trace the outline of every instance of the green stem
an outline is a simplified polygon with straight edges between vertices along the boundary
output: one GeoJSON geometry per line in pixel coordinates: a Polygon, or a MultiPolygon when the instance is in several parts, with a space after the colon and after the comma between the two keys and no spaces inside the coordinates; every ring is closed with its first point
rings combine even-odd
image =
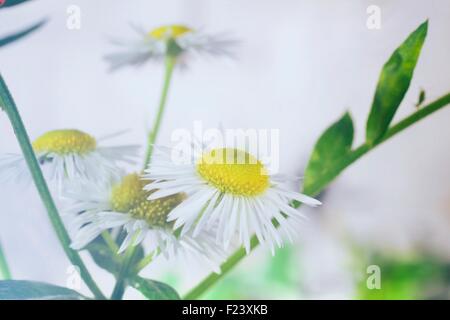
{"type": "Polygon", "coordinates": [[[9,118],[31,174],[42,201],[48,213],[49,218],[66,254],[73,265],[78,266],[81,276],[96,298],[101,299],[105,298],[89,273],[78,253],[70,248],[70,239],[62,221],[44,178],[39,164],[33,150],[27,133],[14,101],[0,73],[0,100],[1,106],[7,114],[9,118]]]}
{"type": "Polygon", "coordinates": [[[117,251],[118,253],[119,248],[115,241],[109,232],[110,231],[103,231],[101,235],[103,239],[107,245],[112,254],[114,254],[114,256],[117,256],[117,251]]]}
{"type": "Polygon", "coordinates": [[[133,245],[135,236],[130,245],[125,252],[124,256],[123,263],[119,272],[115,286],[111,295],[111,300],[121,300],[125,291],[127,277],[129,272],[129,268],[134,257],[136,250],[137,246],[133,245]]]}
{"type": "Polygon", "coordinates": [[[11,274],[4,252],[0,242],[0,277],[4,280],[9,280],[12,278],[11,274]]]}
{"type": "Polygon", "coordinates": [[[154,257],[154,254],[152,253],[150,253],[142,259],[141,260],[136,267],[137,274],[153,261],[154,257]]]}
{"type": "Polygon", "coordinates": [[[109,250],[109,254],[113,260],[117,265],[121,265],[123,262],[123,258],[118,254],[119,248],[119,247],[112,236],[109,231],[105,231],[101,233],[101,235],[109,250]]]}
{"type": "MultiPolygon", "coordinates": [[[[321,179],[310,188],[307,193],[313,196],[319,193],[331,182],[330,178],[335,178],[341,171],[349,166],[368,152],[410,126],[431,114],[450,104],[450,92],[402,120],[388,130],[381,140],[372,145],[365,143],[353,150],[346,158],[341,161],[336,163],[334,170],[331,170],[326,177],[321,179]]],[[[186,294],[185,299],[191,300],[199,298],[203,294],[242,260],[246,256],[246,252],[244,248],[239,248],[221,267],[221,274],[216,274],[212,273],[208,276],[188,293],[186,294]]],[[[251,240],[251,248],[252,250],[260,244],[254,235],[251,240]]]]}
{"type": "Polygon", "coordinates": [[[333,170],[328,171],[322,178],[308,188],[308,192],[307,193],[313,196],[321,192],[327,184],[323,181],[332,181],[333,177],[335,177],[343,170],[368,152],[384,142],[388,140],[398,133],[431,114],[446,106],[450,103],[450,93],[443,96],[407,117],[391,127],[379,141],[371,145],[364,143],[352,151],[349,156],[344,158],[340,161],[336,162],[333,170]]]}
{"type": "MultiPolygon", "coordinates": [[[[176,61],[177,55],[172,55],[168,54],[165,59],[165,67],[164,80],[157,113],[151,130],[148,136],[147,149],[144,160],[143,170],[145,170],[150,163],[153,151],[153,147],[159,132],[166,104],[172,76],[176,61]]],[[[124,293],[126,285],[126,279],[128,275],[130,265],[134,258],[135,251],[135,247],[132,246],[126,251],[124,260],[111,296],[111,299],[116,300],[121,299],[124,293]]]]}
{"type": "Polygon", "coordinates": [[[158,251],[153,251],[155,252],[152,252],[140,260],[136,267],[136,274],[137,274],[153,261],[154,257],[156,256],[158,251]]]}
{"type": "Polygon", "coordinates": [[[154,121],[153,126],[148,136],[147,147],[144,163],[143,169],[146,169],[150,162],[153,151],[153,144],[155,143],[160,127],[167,99],[168,93],[173,72],[176,62],[176,57],[168,55],[165,60],[165,69],[163,86],[160,98],[159,105],[156,117],[154,121]]]}

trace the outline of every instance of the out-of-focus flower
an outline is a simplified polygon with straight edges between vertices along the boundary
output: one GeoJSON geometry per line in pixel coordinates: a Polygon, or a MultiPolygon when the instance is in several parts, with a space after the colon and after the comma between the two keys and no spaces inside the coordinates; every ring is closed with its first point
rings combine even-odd
{"type": "Polygon", "coordinates": [[[194,239],[189,233],[182,236],[178,232],[173,230],[173,223],[167,222],[167,216],[171,210],[185,199],[185,195],[180,193],[161,198],[151,201],[146,199],[151,193],[143,189],[145,183],[138,174],[125,175],[120,179],[111,179],[108,183],[98,184],[93,183],[69,189],[65,197],[71,203],[65,210],[70,232],[73,236],[72,248],[80,250],[106,230],[121,227],[128,233],[120,246],[119,253],[125,250],[132,245],[137,245],[146,239],[146,243],[150,252],[159,252],[168,258],[174,258],[179,255],[183,256],[190,255],[208,263],[213,270],[220,272],[219,265],[220,261],[223,257],[223,251],[213,244],[212,233],[204,232],[194,239]]]}
{"type": "Polygon", "coordinates": [[[139,36],[138,40],[128,41],[113,40],[113,43],[124,48],[121,52],[114,53],[106,55],[105,59],[109,62],[111,71],[124,66],[139,66],[150,60],[160,61],[169,56],[177,59],[178,64],[184,65],[188,55],[197,54],[206,54],[216,56],[232,56],[231,48],[235,45],[236,41],[228,38],[225,34],[208,35],[200,30],[195,30],[183,25],[168,25],[159,27],[148,32],[135,28],[139,36]]]}
{"type": "Polygon", "coordinates": [[[265,165],[249,153],[238,149],[226,148],[218,148],[203,151],[191,164],[176,164],[171,158],[171,153],[162,150],[155,156],[144,177],[152,182],[145,186],[146,190],[154,192],[149,196],[149,200],[155,200],[182,192],[187,194],[188,198],[171,211],[168,216],[169,221],[175,221],[174,228],[182,227],[182,233],[192,230],[195,237],[200,231],[213,225],[218,225],[215,242],[220,243],[227,249],[235,234],[239,234],[239,243],[243,244],[248,252],[250,251],[250,240],[252,233],[256,234],[260,242],[269,246],[273,253],[275,245],[281,247],[283,243],[283,237],[287,236],[291,241],[297,232],[295,225],[304,217],[300,212],[289,205],[293,199],[312,206],[320,205],[319,201],[297,192],[288,190],[283,184],[287,182],[286,178],[280,175],[270,175],[266,169],[265,165]],[[280,224],[278,230],[274,224],[280,224]]]}
{"type": "MultiPolygon", "coordinates": [[[[111,175],[117,174],[118,164],[122,162],[127,162],[132,163],[137,154],[138,146],[133,145],[113,146],[101,146],[97,143],[104,139],[96,139],[92,136],[79,130],[71,129],[65,129],[46,132],[31,143],[46,178],[50,181],[55,183],[61,189],[64,182],[78,180],[84,181],[87,180],[96,181],[107,178],[111,175]]],[[[0,156],[0,178],[3,180],[14,179],[20,181],[32,182],[32,179],[24,158],[21,154],[5,154],[0,156]]]]}

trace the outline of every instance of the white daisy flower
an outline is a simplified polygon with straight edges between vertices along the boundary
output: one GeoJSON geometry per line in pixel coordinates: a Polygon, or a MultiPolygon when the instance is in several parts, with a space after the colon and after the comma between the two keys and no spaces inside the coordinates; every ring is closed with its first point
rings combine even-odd
{"type": "MultiPolygon", "coordinates": [[[[138,147],[133,145],[115,146],[102,146],[97,143],[104,139],[97,140],[87,133],[73,129],[64,129],[46,132],[35,140],[32,145],[45,177],[51,182],[55,182],[56,186],[61,190],[64,183],[69,181],[78,180],[90,180],[95,181],[107,178],[111,175],[117,174],[118,163],[125,162],[132,163],[137,154],[138,147]]],[[[32,178],[22,154],[5,154],[0,156],[0,180],[14,179],[20,181],[31,182],[32,178]]]]}
{"type": "Polygon", "coordinates": [[[143,189],[145,183],[138,174],[124,175],[121,179],[112,178],[109,182],[102,184],[89,184],[81,185],[77,188],[71,188],[64,197],[71,203],[64,211],[68,221],[69,231],[73,236],[72,248],[78,250],[82,249],[106,230],[118,228],[123,228],[127,234],[120,246],[118,253],[122,252],[132,245],[139,245],[144,239],[149,251],[163,254],[166,258],[170,259],[180,256],[202,259],[216,272],[220,272],[219,264],[224,256],[224,252],[214,245],[213,236],[210,232],[203,232],[194,239],[191,234],[187,233],[180,237],[180,232],[173,229],[173,223],[167,222],[167,216],[171,210],[185,199],[185,194],[175,194],[152,201],[146,200],[151,193],[143,189]]]}
{"type": "Polygon", "coordinates": [[[169,152],[161,152],[157,153],[143,178],[153,181],[144,187],[148,191],[153,191],[148,199],[152,201],[181,192],[187,194],[187,198],[168,214],[168,221],[175,221],[174,228],[182,227],[182,233],[193,231],[193,236],[212,225],[217,224],[216,242],[221,243],[227,249],[234,236],[238,235],[239,243],[244,245],[248,253],[251,247],[250,240],[254,233],[260,242],[269,246],[273,253],[275,244],[280,247],[284,244],[282,237],[286,236],[291,240],[298,232],[296,227],[303,216],[298,210],[289,205],[294,200],[312,206],[321,205],[319,201],[300,193],[289,190],[284,184],[289,180],[280,175],[270,175],[263,163],[247,152],[239,149],[223,148],[217,148],[204,151],[195,157],[194,163],[188,164],[175,164],[172,160],[169,152]]]}
{"type": "Polygon", "coordinates": [[[135,28],[139,35],[138,39],[131,41],[122,41],[114,40],[113,43],[126,49],[121,52],[106,55],[105,58],[110,64],[110,69],[114,70],[127,65],[135,66],[139,66],[150,60],[161,60],[167,56],[177,57],[178,62],[182,65],[185,64],[186,56],[194,54],[206,54],[216,56],[223,55],[228,56],[232,56],[231,48],[235,45],[236,41],[229,39],[224,34],[210,35],[205,33],[200,30],[195,30],[183,25],[169,25],[159,27],[148,32],[135,28]]]}

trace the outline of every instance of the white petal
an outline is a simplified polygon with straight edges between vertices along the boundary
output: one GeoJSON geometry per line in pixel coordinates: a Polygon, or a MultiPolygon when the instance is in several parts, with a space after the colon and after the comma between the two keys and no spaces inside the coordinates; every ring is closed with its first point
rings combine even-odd
{"type": "Polygon", "coordinates": [[[309,196],[296,192],[291,191],[278,187],[271,189],[273,190],[280,194],[308,205],[313,206],[318,206],[322,204],[321,202],[309,196]]]}

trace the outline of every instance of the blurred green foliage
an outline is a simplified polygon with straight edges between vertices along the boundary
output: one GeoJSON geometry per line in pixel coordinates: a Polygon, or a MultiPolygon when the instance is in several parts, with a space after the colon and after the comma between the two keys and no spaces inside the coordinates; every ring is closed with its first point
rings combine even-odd
{"type": "Polygon", "coordinates": [[[394,300],[417,299],[449,299],[450,295],[450,263],[430,256],[394,257],[389,257],[380,255],[376,255],[368,260],[367,265],[375,265],[379,266],[381,273],[381,289],[369,289],[366,283],[366,277],[363,277],[358,284],[357,289],[359,299],[394,300]]]}
{"type": "Polygon", "coordinates": [[[275,256],[273,256],[268,252],[262,256],[246,265],[235,269],[228,275],[225,281],[221,281],[202,298],[208,299],[298,299],[300,294],[300,278],[301,272],[297,258],[298,247],[293,246],[287,246],[276,251],[275,256]]]}

